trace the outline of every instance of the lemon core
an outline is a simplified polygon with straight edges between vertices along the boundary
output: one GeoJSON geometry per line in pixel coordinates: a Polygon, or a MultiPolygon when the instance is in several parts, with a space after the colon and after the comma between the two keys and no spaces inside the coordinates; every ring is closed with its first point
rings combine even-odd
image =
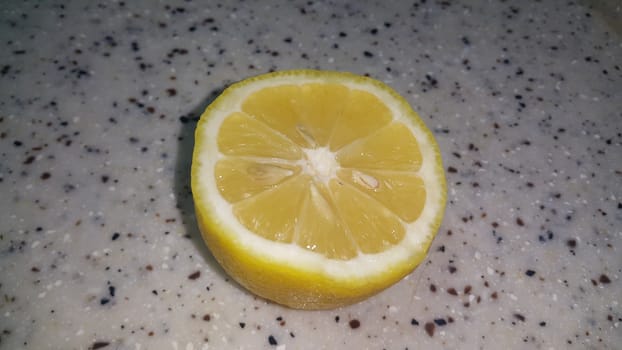
{"type": "Polygon", "coordinates": [[[328,184],[329,180],[336,177],[336,174],[339,167],[334,154],[328,147],[314,148],[316,149],[308,148],[303,150],[305,156],[301,163],[302,163],[302,168],[304,172],[312,176],[318,183],[328,184]]]}

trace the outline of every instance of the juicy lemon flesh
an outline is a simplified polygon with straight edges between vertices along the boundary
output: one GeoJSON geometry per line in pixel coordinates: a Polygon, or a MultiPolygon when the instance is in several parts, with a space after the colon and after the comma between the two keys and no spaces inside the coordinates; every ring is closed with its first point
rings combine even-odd
{"type": "Polygon", "coordinates": [[[417,141],[410,130],[402,123],[393,121],[392,114],[385,104],[371,93],[334,84],[304,84],[300,85],[283,85],[265,88],[253,93],[242,102],[241,112],[233,112],[225,118],[218,134],[217,146],[224,157],[216,163],[215,176],[219,192],[232,204],[234,216],[248,229],[256,234],[273,241],[294,244],[332,259],[350,260],[361,253],[370,254],[378,253],[400,242],[405,234],[404,224],[416,220],[425,203],[425,190],[417,173],[421,164],[422,157],[417,141]],[[327,90],[335,93],[340,99],[334,98],[327,90]],[[322,113],[317,119],[310,113],[322,113]]]}
{"type": "Polygon", "coordinates": [[[216,259],[228,274],[253,293],[283,305],[300,309],[329,309],[358,302],[385,289],[411,272],[424,258],[442,220],[446,196],[445,181],[440,153],[434,137],[404,99],[384,84],[371,79],[347,73],[306,70],[296,70],[266,74],[237,83],[227,89],[204,112],[197,127],[192,167],[192,187],[197,219],[202,236],[216,259]]]}

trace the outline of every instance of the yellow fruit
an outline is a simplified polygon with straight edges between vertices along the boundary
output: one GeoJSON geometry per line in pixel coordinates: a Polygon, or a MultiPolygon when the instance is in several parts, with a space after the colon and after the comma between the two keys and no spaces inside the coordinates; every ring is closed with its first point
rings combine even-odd
{"type": "Polygon", "coordinates": [[[293,70],[261,75],[231,85],[204,112],[196,129],[192,168],[192,188],[198,223],[204,239],[216,259],[237,282],[258,295],[289,307],[305,309],[332,308],[357,302],[388,287],[410,273],[424,258],[442,220],[446,196],[445,181],[440,152],[432,134],[404,99],[389,87],[378,81],[349,73],[305,70],[293,70]]]}

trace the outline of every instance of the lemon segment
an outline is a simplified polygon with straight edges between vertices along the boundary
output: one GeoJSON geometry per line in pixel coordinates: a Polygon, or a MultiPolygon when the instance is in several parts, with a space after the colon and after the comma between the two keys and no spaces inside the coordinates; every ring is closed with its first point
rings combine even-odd
{"type": "Polygon", "coordinates": [[[235,112],[225,119],[218,134],[218,148],[224,155],[237,156],[272,157],[293,160],[302,158],[302,152],[300,148],[290,140],[259,121],[243,113],[235,112]]]}
{"type": "Polygon", "coordinates": [[[248,159],[237,157],[228,157],[218,161],[215,166],[215,175],[220,193],[228,202],[233,203],[237,202],[269,189],[294,175],[300,173],[301,168],[297,166],[275,163],[271,163],[263,159],[248,159]]]}
{"type": "Polygon", "coordinates": [[[299,86],[289,85],[267,88],[258,91],[251,95],[243,102],[242,111],[260,120],[275,130],[288,137],[290,140],[303,147],[309,147],[312,145],[305,132],[306,130],[301,129],[300,117],[295,108],[295,104],[301,99],[301,92],[299,86]]]}
{"type": "Polygon", "coordinates": [[[330,189],[333,194],[340,216],[345,222],[349,232],[356,233],[352,235],[358,248],[362,253],[367,254],[379,253],[396,244],[403,238],[405,231],[404,226],[396,215],[373,199],[349,185],[342,183],[337,180],[330,181],[330,189]]]}
{"type": "Polygon", "coordinates": [[[336,158],[342,167],[396,170],[407,170],[414,171],[418,170],[421,165],[422,158],[417,141],[410,130],[403,123],[392,123],[369,136],[358,140],[342,149],[336,154],[336,158]]]}
{"type": "Polygon", "coordinates": [[[300,213],[300,219],[294,241],[298,245],[303,248],[323,255],[331,259],[349,260],[357,256],[359,252],[356,246],[340,218],[337,216],[334,203],[330,197],[323,188],[313,184],[309,189],[300,213]]]}
{"type": "Polygon", "coordinates": [[[340,169],[337,173],[337,177],[346,183],[348,183],[379,202],[406,222],[412,222],[420,216],[425,204],[426,198],[425,184],[421,178],[416,174],[408,172],[403,172],[376,170],[358,170],[349,168],[347,169],[340,169]]]}
{"type": "Polygon", "coordinates": [[[301,86],[300,89],[301,94],[300,99],[295,100],[294,106],[300,118],[300,125],[304,125],[312,139],[315,147],[326,147],[335,124],[344,109],[344,102],[348,100],[350,90],[343,85],[327,83],[322,84],[318,83],[309,83],[301,86]]]}
{"type": "Polygon", "coordinates": [[[370,134],[383,126],[388,124],[392,119],[391,112],[385,104],[381,102],[379,98],[368,92],[360,90],[350,90],[349,97],[344,103],[344,107],[341,113],[337,119],[329,140],[330,150],[335,151],[357,139],[361,138],[370,134]]]}
{"type": "Polygon", "coordinates": [[[266,191],[260,193],[245,200],[238,202],[233,205],[233,213],[243,225],[256,234],[273,241],[291,243],[302,203],[303,197],[310,185],[311,181],[310,177],[306,175],[299,175],[287,181],[266,191]]]}

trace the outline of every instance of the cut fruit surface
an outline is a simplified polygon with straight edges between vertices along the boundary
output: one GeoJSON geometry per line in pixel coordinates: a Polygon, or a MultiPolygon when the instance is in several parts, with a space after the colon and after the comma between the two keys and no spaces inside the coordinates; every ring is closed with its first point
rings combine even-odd
{"type": "Polygon", "coordinates": [[[357,302],[386,288],[412,271],[423,259],[441,223],[445,204],[445,181],[439,149],[432,134],[404,99],[387,86],[372,79],[347,73],[306,70],[296,70],[266,74],[239,82],[226,89],[204,112],[196,129],[192,168],[192,188],[198,222],[205,241],[217,260],[236,281],[258,295],[290,307],[308,309],[330,308],[357,302]]]}

